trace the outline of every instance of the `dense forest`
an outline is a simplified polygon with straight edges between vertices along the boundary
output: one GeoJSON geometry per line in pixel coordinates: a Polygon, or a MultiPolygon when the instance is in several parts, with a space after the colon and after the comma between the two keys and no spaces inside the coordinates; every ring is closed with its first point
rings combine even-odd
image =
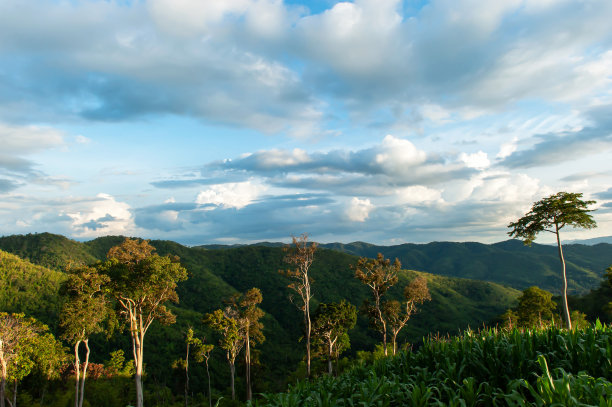
{"type": "MultiPolygon", "coordinates": [[[[303,309],[291,288],[293,278],[285,272],[293,267],[287,260],[287,249],[275,243],[234,247],[188,247],[169,241],[150,241],[155,253],[185,271],[185,277],[177,279],[176,292],[179,303],[167,302],[168,311],[177,318],[174,324],[166,325],[154,321],[146,335],[143,371],[144,405],[231,405],[247,398],[250,387],[258,404],[278,399],[260,394],[282,391],[289,385],[308,376],[303,309]],[[235,382],[236,400],[232,402],[227,354],[221,345],[229,326],[212,323],[211,315],[233,302],[237,311],[242,303],[246,316],[247,293],[256,288],[259,293],[248,309],[262,311],[252,329],[261,328],[259,340],[254,340],[248,365],[239,348],[235,360],[235,382]],[[244,382],[247,364],[249,368],[250,386],[244,382]]],[[[356,311],[354,324],[349,323],[333,361],[333,374],[371,364],[382,356],[380,324],[372,316],[372,291],[364,279],[354,278],[359,264],[372,266],[377,255],[402,262],[396,273],[396,280],[384,293],[386,304],[406,304],[406,287],[416,281],[424,281],[429,297],[415,305],[415,312],[397,334],[398,348],[424,352],[437,343],[430,338],[447,338],[467,329],[507,324],[501,315],[520,306],[528,287],[537,286],[554,294],[558,292],[559,282],[554,247],[538,245],[528,248],[514,240],[491,245],[472,243],[438,243],[384,247],[364,243],[321,245],[314,254],[310,273],[312,288],[311,308],[315,319],[344,300],[349,314],[351,305],[356,311]]],[[[125,241],[123,236],[109,236],[82,243],[61,236],[44,233],[0,238],[0,276],[4,282],[0,296],[0,311],[32,317],[56,338],[65,337],[61,316],[71,269],[107,262],[108,251],[125,241]]],[[[100,406],[135,405],[130,328],[119,318],[110,318],[90,337],[91,358],[83,405],[100,406]]],[[[612,288],[604,278],[604,271],[610,263],[610,245],[600,244],[592,247],[575,245],[566,247],[572,308],[583,312],[589,321],[610,322],[609,309],[602,306],[612,301],[612,288]]],[[[74,406],[75,363],[67,356],[69,343],[64,339],[64,356],[57,374],[36,370],[35,365],[20,379],[14,402],[19,405],[74,406]]],[[[321,343],[314,340],[311,378],[323,376],[331,369],[331,355],[321,351],[321,343]]],[[[551,311],[550,323],[554,324],[558,309],[551,311]]],[[[592,334],[600,339],[601,332],[610,333],[603,328],[592,334]]],[[[120,311],[117,299],[108,305],[120,311]]]]}

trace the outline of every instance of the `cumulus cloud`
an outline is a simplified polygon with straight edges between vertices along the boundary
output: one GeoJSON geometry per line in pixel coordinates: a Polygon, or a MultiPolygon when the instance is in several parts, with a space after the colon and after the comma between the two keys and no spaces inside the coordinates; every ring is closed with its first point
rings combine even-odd
{"type": "Polygon", "coordinates": [[[461,153],[459,159],[464,162],[467,167],[471,168],[482,169],[486,168],[490,166],[490,161],[486,153],[482,151],[477,151],[479,152],[471,154],[461,153]]]}
{"type": "Polygon", "coordinates": [[[368,219],[371,211],[375,209],[375,206],[371,203],[369,199],[360,199],[356,197],[353,197],[350,202],[346,210],[346,215],[350,221],[359,222],[363,222],[368,219]]]}
{"type": "Polygon", "coordinates": [[[251,203],[260,196],[266,187],[258,183],[248,181],[240,183],[232,183],[213,185],[208,189],[200,191],[196,199],[196,203],[200,205],[207,205],[209,204],[226,208],[233,208],[240,209],[251,203]]]}
{"type": "Polygon", "coordinates": [[[97,195],[95,200],[81,202],[69,209],[65,214],[72,219],[72,224],[73,234],[80,237],[94,237],[106,235],[127,235],[133,228],[133,221],[130,206],[126,203],[117,201],[114,197],[108,194],[101,193],[97,195]]]}

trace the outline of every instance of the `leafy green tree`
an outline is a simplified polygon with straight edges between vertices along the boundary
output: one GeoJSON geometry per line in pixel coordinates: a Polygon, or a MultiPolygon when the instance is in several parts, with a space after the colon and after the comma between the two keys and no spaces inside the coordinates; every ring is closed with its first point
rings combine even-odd
{"type": "Polygon", "coordinates": [[[90,355],[89,339],[91,335],[103,331],[102,323],[110,314],[108,306],[109,302],[105,295],[105,287],[109,282],[109,276],[100,274],[95,267],[83,266],[69,270],[69,276],[63,287],[67,296],[67,300],[64,304],[60,318],[60,325],[63,329],[63,339],[74,345],[75,391],[75,407],[83,407],[85,383],[90,355]],[[80,373],[81,363],[79,355],[81,342],[86,348],[85,360],[83,364],[82,377],[80,373]]]}
{"type": "Polygon", "coordinates": [[[371,290],[374,302],[371,305],[369,301],[364,302],[364,308],[372,323],[380,332],[382,336],[385,356],[388,354],[387,347],[387,322],[384,313],[382,299],[383,295],[398,281],[398,273],[401,268],[401,264],[397,258],[393,264],[379,252],[376,259],[360,258],[354,267],[355,273],[355,277],[368,286],[371,290]]]}
{"type": "Polygon", "coordinates": [[[17,407],[17,387],[19,382],[37,368],[47,377],[51,377],[59,371],[59,366],[65,359],[64,349],[58,341],[48,332],[48,327],[31,318],[27,318],[24,314],[16,314],[0,313],[0,360],[1,372],[0,395],[0,407],[5,407],[5,399],[11,407],[17,407]],[[13,381],[12,400],[6,397],[6,381],[13,381]]]}
{"type": "Polygon", "coordinates": [[[247,400],[252,400],[251,375],[250,371],[251,367],[251,346],[262,342],[266,339],[263,333],[263,325],[259,320],[264,316],[264,312],[258,306],[263,300],[261,292],[258,288],[252,288],[242,295],[235,295],[230,299],[230,303],[238,319],[240,331],[245,343],[245,368],[246,396],[247,400]]]}
{"type": "Polygon", "coordinates": [[[226,307],[225,310],[218,309],[211,313],[207,314],[204,318],[204,322],[216,331],[220,333],[221,337],[219,341],[219,346],[226,351],[226,356],[230,369],[230,381],[232,400],[235,400],[235,361],[237,356],[244,345],[244,341],[240,331],[239,321],[235,311],[230,307],[226,307]]]}
{"type": "Polygon", "coordinates": [[[175,322],[175,317],[165,305],[167,301],[178,302],[178,295],[176,291],[177,283],[187,279],[187,270],[181,266],[178,257],[162,256],[153,253],[154,249],[147,241],[127,238],[121,244],[110,249],[107,256],[108,260],[99,266],[101,272],[110,278],[110,291],[119,304],[120,312],[129,326],[132,345],[135,371],[136,399],[136,407],[143,407],[143,394],[142,379],[144,362],[144,340],[147,331],[155,320],[163,324],[171,324],[175,322]]]}
{"type": "Polygon", "coordinates": [[[292,237],[292,246],[285,247],[286,255],[284,261],[296,267],[281,272],[294,281],[287,286],[291,289],[297,292],[300,298],[301,302],[296,303],[297,307],[304,313],[305,335],[306,341],[306,358],[307,376],[310,377],[311,371],[311,336],[312,324],[310,314],[310,300],[312,299],[311,284],[311,279],[309,274],[310,268],[314,260],[314,255],[318,246],[316,242],[308,243],[308,234],[304,233],[298,238],[292,237]]]}
{"type": "Polygon", "coordinates": [[[552,295],[550,292],[543,290],[536,286],[532,286],[524,290],[518,301],[517,313],[519,318],[520,325],[527,327],[539,326],[540,328],[544,327],[545,323],[553,320],[554,311],[556,307],[556,303],[552,299],[552,295]]]}
{"type": "Polygon", "coordinates": [[[332,365],[332,359],[336,358],[351,345],[348,339],[348,331],[356,325],[357,313],[355,306],[343,300],[339,303],[320,303],[313,316],[313,343],[316,353],[327,356],[329,376],[333,374],[332,365]]]}
{"type": "Polygon", "coordinates": [[[596,227],[596,223],[589,214],[592,210],[587,209],[589,205],[593,205],[596,201],[582,201],[582,193],[559,192],[534,203],[530,211],[516,222],[509,223],[508,227],[512,229],[508,234],[513,237],[522,239],[525,245],[530,245],[539,233],[543,231],[555,234],[558,248],[558,252],[562,267],[562,276],[564,285],[562,295],[564,320],[568,329],[572,328],[571,318],[567,300],[567,290],[568,286],[566,272],[566,268],[559,231],[566,226],[589,229],[596,227]]]}
{"type": "Polygon", "coordinates": [[[205,362],[206,369],[207,373],[208,383],[208,391],[209,407],[212,407],[212,401],[211,384],[209,368],[209,361],[211,354],[212,350],[214,349],[214,345],[205,343],[200,339],[195,337],[191,340],[194,346],[194,358],[196,362],[200,363],[205,362]]]}
{"type": "Polygon", "coordinates": [[[214,347],[214,345],[206,344],[199,338],[195,337],[193,329],[190,326],[187,331],[185,340],[186,348],[186,352],[185,359],[180,359],[174,362],[174,367],[183,369],[185,372],[185,386],[184,390],[185,398],[185,406],[188,406],[189,382],[189,366],[190,354],[193,353],[195,361],[199,363],[206,362],[206,366],[208,378],[208,383],[209,405],[212,405],[210,383],[210,376],[208,368],[208,361],[210,357],[210,354],[214,347]]]}
{"type": "Polygon", "coordinates": [[[391,333],[393,353],[395,356],[397,349],[397,337],[399,333],[407,323],[412,316],[418,311],[418,305],[431,300],[426,278],[419,275],[404,288],[404,299],[403,304],[396,300],[388,301],[384,304],[384,308],[383,312],[388,323],[391,333]]]}

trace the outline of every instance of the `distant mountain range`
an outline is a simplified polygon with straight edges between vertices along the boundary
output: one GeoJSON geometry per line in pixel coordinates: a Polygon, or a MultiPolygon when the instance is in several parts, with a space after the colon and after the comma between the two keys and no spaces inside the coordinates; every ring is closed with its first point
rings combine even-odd
{"type": "Polygon", "coordinates": [[[603,236],[595,238],[578,240],[569,240],[564,243],[567,244],[574,244],[591,245],[595,245],[603,243],[610,244],[612,244],[612,236],[603,236]]]}
{"type": "MultiPolygon", "coordinates": [[[[389,258],[399,258],[404,268],[445,276],[465,278],[495,282],[522,290],[534,284],[558,295],[563,290],[557,246],[534,244],[526,246],[519,240],[508,240],[493,244],[486,244],[471,242],[435,242],[424,244],[405,244],[389,246],[382,246],[361,242],[320,244],[321,247],[358,256],[373,257],[380,253],[389,258]]],[[[567,267],[569,290],[571,294],[583,294],[599,286],[605,269],[612,264],[612,244],[600,243],[595,245],[571,244],[564,245],[564,253],[567,267]]],[[[280,247],[283,243],[261,242],[250,246],[280,247]]],[[[212,250],[227,249],[231,246],[213,245],[198,246],[212,250]]]]}

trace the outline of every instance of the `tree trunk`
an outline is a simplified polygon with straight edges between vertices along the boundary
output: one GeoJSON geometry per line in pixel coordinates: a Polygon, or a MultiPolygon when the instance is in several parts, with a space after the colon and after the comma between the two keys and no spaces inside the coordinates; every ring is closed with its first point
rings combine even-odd
{"type": "Polygon", "coordinates": [[[247,325],[245,335],[246,346],[245,353],[245,365],[246,373],[245,371],[246,391],[246,397],[247,401],[252,399],[252,393],[250,375],[250,367],[251,363],[250,352],[250,336],[248,323],[247,321],[247,325]]]}
{"type": "Polygon", "coordinates": [[[18,383],[16,378],[14,381],[12,399],[13,397],[13,400],[11,406],[12,407],[17,407],[17,389],[18,383]]]}
{"type": "Polygon", "coordinates": [[[210,375],[209,371],[208,358],[206,360],[206,368],[208,380],[208,393],[209,403],[209,407],[212,407],[212,401],[211,388],[210,375]]]}
{"type": "Polygon", "coordinates": [[[333,344],[331,340],[328,343],[328,374],[331,376],[333,373],[332,359],[333,355],[333,344]]]}
{"type": "Polygon", "coordinates": [[[83,368],[83,374],[81,380],[80,388],[79,401],[79,407],[83,407],[84,395],[84,389],[89,359],[90,353],[90,349],[88,345],[88,339],[87,339],[83,341],[85,345],[86,349],[86,357],[85,362],[83,368]]]}
{"type": "Polygon", "coordinates": [[[384,355],[387,356],[388,356],[387,345],[387,335],[386,322],[383,320],[385,319],[381,317],[381,320],[383,328],[382,330],[383,338],[384,355]]]}
{"type": "Polygon", "coordinates": [[[393,331],[392,341],[393,349],[393,355],[396,355],[396,350],[397,336],[399,331],[393,331]]]}
{"type": "Polygon", "coordinates": [[[309,302],[310,300],[310,287],[307,274],[306,276],[307,286],[306,290],[307,298],[305,302],[306,336],[307,358],[307,377],[310,378],[311,374],[311,345],[310,341],[311,333],[311,323],[309,302]]]}
{"type": "Polygon", "coordinates": [[[186,375],[185,384],[185,390],[184,388],[185,396],[185,407],[188,407],[188,401],[189,381],[189,375],[188,371],[189,365],[189,357],[190,345],[191,344],[187,343],[187,347],[185,363],[185,377],[186,375]]]}
{"type": "Polygon", "coordinates": [[[143,363],[143,345],[142,341],[144,336],[133,330],[132,333],[134,357],[135,370],[135,374],[134,378],[135,380],[136,394],[136,407],[143,407],[143,389],[142,385],[143,363]]]}
{"type": "Polygon", "coordinates": [[[566,328],[572,330],[572,325],[569,310],[567,298],[567,294],[568,284],[567,280],[566,269],[561,242],[560,240],[559,229],[557,224],[555,224],[556,230],[556,236],[557,240],[559,257],[562,265],[562,271],[564,286],[562,298],[562,302],[564,318],[566,322],[566,328]]]}
{"type": "Polygon", "coordinates": [[[235,382],[234,378],[235,374],[235,368],[234,363],[230,361],[229,363],[230,365],[230,370],[231,376],[230,380],[231,388],[232,400],[235,400],[235,382]]]}
{"type": "Polygon", "coordinates": [[[78,340],[75,345],[74,351],[75,355],[75,407],[79,407],[80,375],[80,366],[79,349],[81,341],[79,340],[78,340]]]}
{"type": "Polygon", "coordinates": [[[5,407],[5,394],[6,390],[7,370],[7,364],[5,360],[4,361],[4,356],[2,352],[2,341],[0,341],[0,353],[2,353],[0,356],[1,371],[0,394],[0,407],[5,407]]]}

